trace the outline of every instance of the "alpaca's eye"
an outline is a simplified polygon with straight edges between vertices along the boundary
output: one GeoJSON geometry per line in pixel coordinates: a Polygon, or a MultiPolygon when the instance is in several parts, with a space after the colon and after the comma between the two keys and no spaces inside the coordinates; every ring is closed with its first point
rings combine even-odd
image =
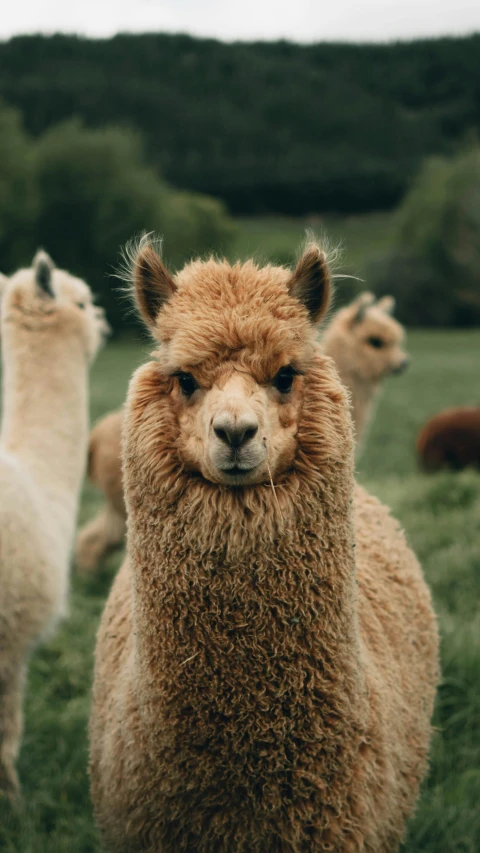
{"type": "Polygon", "coordinates": [[[176,374],[177,378],[182,391],[185,396],[190,397],[198,387],[199,387],[194,378],[190,373],[182,373],[184,372],[176,374]]]}
{"type": "Polygon", "coordinates": [[[280,369],[273,380],[273,385],[282,393],[287,393],[291,391],[294,377],[297,372],[292,366],[287,366],[280,369]]]}
{"type": "Polygon", "coordinates": [[[85,302],[76,302],[77,306],[81,309],[85,309],[86,305],[85,302]]]}
{"type": "Polygon", "coordinates": [[[384,346],[384,342],[381,338],[373,336],[367,339],[367,343],[374,348],[379,349],[383,347],[384,346]]]}

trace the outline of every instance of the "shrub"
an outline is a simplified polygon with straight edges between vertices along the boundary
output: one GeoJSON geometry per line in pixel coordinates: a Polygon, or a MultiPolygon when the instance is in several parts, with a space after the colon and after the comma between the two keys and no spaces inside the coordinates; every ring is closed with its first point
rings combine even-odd
{"type": "Polygon", "coordinates": [[[390,292],[396,295],[399,319],[412,325],[452,326],[468,326],[480,323],[480,149],[475,147],[449,160],[436,158],[427,162],[399,210],[395,249],[375,262],[370,272],[378,293],[390,292]]]}
{"type": "Polygon", "coordinates": [[[36,147],[36,164],[40,196],[40,212],[38,228],[39,242],[51,252],[57,263],[83,275],[101,296],[101,300],[114,327],[119,328],[124,322],[124,306],[119,298],[116,280],[110,275],[118,262],[118,249],[132,236],[142,231],[153,231],[164,236],[168,258],[180,263],[190,251],[203,251],[215,248],[231,239],[231,224],[222,205],[215,200],[172,191],[160,178],[154,169],[144,163],[140,138],[129,131],[117,129],[92,130],[83,128],[77,119],[55,126],[41,138],[36,147]]]}
{"type": "Polygon", "coordinates": [[[227,254],[236,230],[233,220],[229,217],[224,204],[217,199],[200,194],[178,191],[170,193],[166,211],[167,222],[163,231],[165,238],[165,254],[174,264],[183,265],[186,258],[203,254],[213,250],[223,254],[227,254]]]}

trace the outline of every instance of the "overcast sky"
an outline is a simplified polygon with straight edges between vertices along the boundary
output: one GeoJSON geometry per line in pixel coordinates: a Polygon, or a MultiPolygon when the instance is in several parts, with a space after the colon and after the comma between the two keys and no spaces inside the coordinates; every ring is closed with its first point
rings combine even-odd
{"type": "Polygon", "coordinates": [[[367,0],[230,0],[108,0],[3,0],[0,15],[0,39],[6,39],[16,34],[38,32],[51,33],[61,31],[104,37],[119,32],[168,31],[215,37],[227,40],[269,40],[281,38],[304,42],[325,40],[376,41],[469,33],[480,30],[480,0],[367,0]]]}

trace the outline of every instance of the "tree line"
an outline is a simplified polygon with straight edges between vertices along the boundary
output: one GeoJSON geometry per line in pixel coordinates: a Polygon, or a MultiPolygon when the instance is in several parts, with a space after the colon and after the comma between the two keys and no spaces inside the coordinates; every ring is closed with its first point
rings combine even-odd
{"type": "Polygon", "coordinates": [[[18,37],[0,45],[0,94],[24,114],[27,131],[37,137],[59,122],[76,117],[92,129],[115,125],[142,133],[147,162],[177,187],[218,196],[236,213],[278,212],[300,214],[322,211],[350,212],[389,208],[399,203],[427,155],[451,155],[480,129],[480,35],[381,45],[262,43],[225,43],[181,35],[120,35],[107,40],[91,40],[68,35],[18,37]]]}

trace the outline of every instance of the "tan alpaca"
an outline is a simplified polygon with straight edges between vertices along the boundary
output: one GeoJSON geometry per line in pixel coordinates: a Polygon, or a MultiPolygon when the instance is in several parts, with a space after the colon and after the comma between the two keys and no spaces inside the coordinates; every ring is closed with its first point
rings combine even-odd
{"type": "Polygon", "coordinates": [[[90,730],[92,793],[98,822],[108,851],[120,853],[382,853],[397,850],[426,769],[431,716],[437,680],[438,637],[430,597],[418,563],[388,511],[354,484],[352,430],[346,395],[331,360],[318,349],[315,326],[328,308],[329,277],[324,254],[312,244],[292,274],[283,268],[210,262],[192,262],[172,279],[149,243],[143,242],[135,257],[133,276],[138,307],[158,342],[155,360],[136,371],[129,388],[124,427],[124,486],[129,520],[127,558],[113,584],[98,634],[90,730]]]}
{"type": "Polygon", "coordinates": [[[88,368],[99,346],[106,325],[101,310],[92,305],[90,290],[83,281],[55,268],[47,254],[37,253],[32,269],[23,269],[4,282],[1,307],[1,333],[3,364],[3,412],[0,447],[0,793],[15,796],[19,787],[15,767],[22,731],[22,696],[28,658],[33,648],[65,612],[67,603],[69,558],[73,539],[79,494],[85,466],[88,437],[88,368]]]}
{"type": "MultiPolygon", "coordinates": [[[[350,394],[357,443],[361,445],[383,381],[389,375],[400,373],[408,366],[408,358],[403,349],[404,337],[403,327],[393,319],[394,301],[392,297],[384,297],[376,303],[372,294],[364,293],[352,303],[334,316],[323,337],[324,351],[334,359],[338,371],[350,394]]],[[[123,411],[110,412],[92,430],[89,454],[89,477],[104,495],[106,503],[94,518],[83,527],[77,536],[76,555],[77,568],[82,572],[93,572],[109,550],[123,543],[126,526],[126,517],[121,474],[121,434],[123,411]]]]}
{"type": "Polygon", "coordinates": [[[369,293],[362,293],[356,300],[336,313],[323,335],[323,350],[334,360],[341,378],[351,395],[352,416],[354,421],[356,440],[359,445],[364,438],[382,383],[386,377],[403,372],[408,365],[409,360],[403,348],[405,336],[404,329],[392,316],[395,304],[393,297],[387,296],[375,302],[374,296],[369,293]]]}
{"type": "Polygon", "coordinates": [[[76,543],[76,564],[79,572],[91,572],[96,568],[103,557],[113,548],[123,543],[126,527],[126,512],[123,494],[121,463],[121,433],[123,413],[122,410],[110,413],[99,421],[93,428],[90,436],[87,473],[92,483],[102,491],[106,500],[104,505],[93,519],[88,522],[79,532],[76,543]]]}

